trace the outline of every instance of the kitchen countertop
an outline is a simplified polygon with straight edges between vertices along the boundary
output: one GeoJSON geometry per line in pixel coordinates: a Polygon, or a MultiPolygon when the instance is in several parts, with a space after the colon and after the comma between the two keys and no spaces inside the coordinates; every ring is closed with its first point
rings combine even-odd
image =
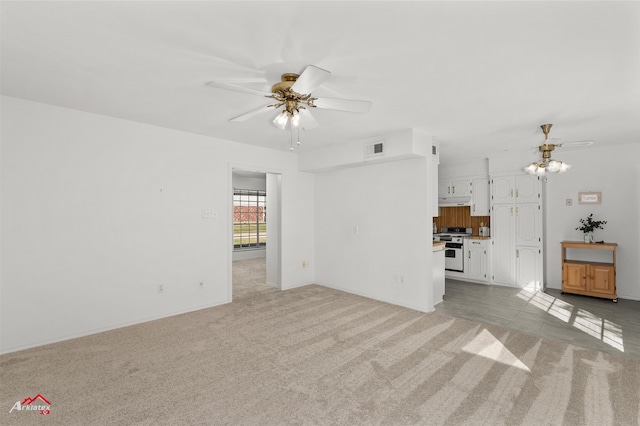
{"type": "Polygon", "coordinates": [[[433,244],[433,252],[444,250],[445,242],[443,241],[434,241],[433,244]]]}
{"type": "Polygon", "coordinates": [[[491,238],[492,237],[478,236],[470,236],[469,239],[482,240],[490,240],[491,238]]]}

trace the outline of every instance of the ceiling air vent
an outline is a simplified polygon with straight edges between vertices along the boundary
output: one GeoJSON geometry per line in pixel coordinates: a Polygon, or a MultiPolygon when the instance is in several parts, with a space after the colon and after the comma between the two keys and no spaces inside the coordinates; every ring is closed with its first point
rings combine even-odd
{"type": "Polygon", "coordinates": [[[365,151],[364,153],[365,157],[370,157],[384,155],[384,142],[378,142],[374,143],[365,145],[365,151]]]}

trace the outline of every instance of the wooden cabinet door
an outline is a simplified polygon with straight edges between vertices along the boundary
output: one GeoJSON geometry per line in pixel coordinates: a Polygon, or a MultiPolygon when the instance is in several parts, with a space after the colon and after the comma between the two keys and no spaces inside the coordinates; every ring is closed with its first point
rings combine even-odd
{"type": "Polygon", "coordinates": [[[569,292],[584,292],[587,288],[586,284],[587,274],[587,265],[583,264],[565,263],[563,269],[562,290],[569,292]]]}
{"type": "Polygon", "coordinates": [[[590,292],[608,296],[615,295],[615,278],[613,266],[605,265],[589,265],[589,270],[588,291],[590,292]]]}

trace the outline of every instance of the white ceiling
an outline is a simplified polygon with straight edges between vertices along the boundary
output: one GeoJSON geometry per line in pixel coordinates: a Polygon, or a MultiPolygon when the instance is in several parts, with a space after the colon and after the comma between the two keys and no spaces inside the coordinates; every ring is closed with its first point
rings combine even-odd
{"type": "Polygon", "coordinates": [[[300,72],[310,63],[332,72],[332,77],[312,95],[373,101],[372,111],[365,115],[325,110],[312,111],[321,127],[301,133],[302,151],[347,141],[373,138],[398,129],[415,128],[440,140],[442,161],[464,160],[508,152],[532,150],[544,140],[539,125],[553,122],[552,136],[564,142],[594,140],[596,145],[640,143],[640,2],[278,2],[208,1],[184,2],[9,2],[1,2],[1,91],[5,95],[283,150],[289,149],[290,134],[271,125],[274,113],[238,123],[227,120],[268,102],[259,96],[207,87],[204,83],[211,80],[240,81],[266,91],[285,72],[300,72]]]}

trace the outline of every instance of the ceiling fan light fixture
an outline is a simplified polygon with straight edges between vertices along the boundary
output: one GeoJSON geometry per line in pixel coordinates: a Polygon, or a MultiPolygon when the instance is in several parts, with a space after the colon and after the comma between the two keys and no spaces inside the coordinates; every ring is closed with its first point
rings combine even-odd
{"type": "Polygon", "coordinates": [[[545,136],[544,144],[539,146],[539,150],[542,155],[542,160],[540,163],[536,162],[530,164],[523,169],[525,172],[532,175],[545,176],[547,172],[554,173],[565,173],[571,166],[561,161],[557,160],[551,159],[551,152],[557,147],[562,146],[562,144],[552,144],[548,143],[548,137],[552,124],[544,124],[540,126],[545,136]]]}
{"type": "Polygon", "coordinates": [[[221,81],[211,81],[206,83],[207,86],[258,95],[274,100],[271,104],[259,107],[229,120],[235,122],[242,122],[265,111],[278,111],[277,115],[273,120],[273,124],[281,130],[291,129],[292,133],[297,129],[299,142],[299,129],[310,130],[317,128],[319,124],[310,112],[313,108],[359,113],[363,114],[369,112],[372,102],[362,100],[322,98],[313,97],[312,93],[326,81],[331,76],[331,72],[313,65],[308,65],[301,74],[293,73],[283,73],[280,81],[272,85],[270,92],[263,91],[233,83],[221,81]]]}

